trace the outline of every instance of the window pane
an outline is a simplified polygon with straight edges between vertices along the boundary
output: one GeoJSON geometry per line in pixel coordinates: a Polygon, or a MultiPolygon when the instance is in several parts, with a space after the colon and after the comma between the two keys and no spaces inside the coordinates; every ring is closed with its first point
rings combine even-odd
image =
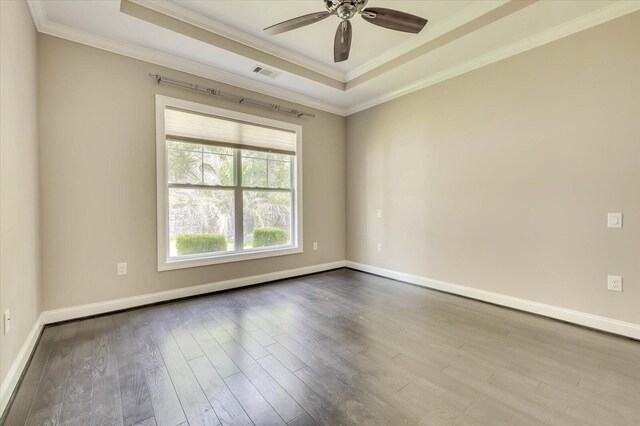
{"type": "Polygon", "coordinates": [[[255,151],[242,150],[242,185],[246,187],[287,188],[291,188],[291,160],[292,156],[284,154],[277,154],[255,151]]]}
{"type": "Polygon", "coordinates": [[[233,155],[223,155],[207,153],[203,153],[203,168],[204,172],[203,176],[205,185],[210,185],[233,186],[234,184],[233,167],[233,155]]]}
{"type": "Polygon", "coordinates": [[[273,188],[291,188],[290,163],[289,159],[283,161],[279,160],[275,160],[269,161],[268,166],[268,187],[273,188]]]}
{"type": "Polygon", "coordinates": [[[242,160],[242,185],[250,187],[267,187],[267,161],[264,159],[248,158],[243,155],[242,160]]]}
{"type": "Polygon", "coordinates": [[[168,178],[170,183],[183,183],[197,184],[201,183],[202,179],[200,168],[202,159],[201,155],[201,151],[197,149],[197,146],[189,146],[189,144],[179,144],[186,147],[176,148],[172,147],[178,144],[171,142],[167,142],[168,150],[168,178]]]}
{"type": "Polygon", "coordinates": [[[204,145],[171,141],[167,141],[168,155],[168,173],[169,183],[216,185],[231,186],[234,184],[233,173],[233,150],[229,148],[204,145]]]}
{"type": "Polygon", "coordinates": [[[244,210],[244,248],[253,248],[291,244],[291,210],[292,192],[260,191],[244,191],[243,193],[244,210]]]}
{"type": "Polygon", "coordinates": [[[230,251],[234,250],[234,192],[229,190],[188,189],[169,188],[169,219],[170,257],[207,253],[230,251]]]}

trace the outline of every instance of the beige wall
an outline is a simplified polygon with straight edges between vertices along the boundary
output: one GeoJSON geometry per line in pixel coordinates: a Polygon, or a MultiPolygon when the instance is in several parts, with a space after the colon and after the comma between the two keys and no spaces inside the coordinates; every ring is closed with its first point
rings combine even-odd
{"type": "Polygon", "coordinates": [[[37,37],[26,2],[14,2],[0,1],[0,313],[10,308],[12,316],[12,329],[6,337],[0,330],[0,381],[4,380],[10,367],[34,326],[40,311],[38,212],[37,77],[37,37]]]}
{"type": "Polygon", "coordinates": [[[640,53],[640,13],[635,13],[351,116],[347,120],[347,256],[349,260],[640,324],[640,53]],[[606,228],[606,212],[624,212],[624,229],[613,230],[606,228]],[[624,276],[624,293],[609,292],[606,288],[607,273],[624,276]],[[376,208],[383,208],[384,219],[376,219],[376,208]],[[384,252],[376,253],[376,242],[384,243],[384,252]]]}
{"type": "MultiPolygon", "coordinates": [[[[639,13],[631,15],[354,115],[346,119],[316,110],[317,118],[300,120],[153,83],[146,73],[157,72],[242,93],[242,90],[46,35],[39,35],[40,215],[43,296],[38,292],[38,187],[35,73],[36,37],[25,4],[2,1],[2,126],[0,226],[2,308],[13,305],[13,333],[1,341],[2,377],[35,320],[42,298],[44,311],[345,259],[360,262],[615,318],[640,323],[640,226],[640,143],[640,100],[639,13]],[[158,273],[156,269],[156,234],[154,97],[156,93],[303,124],[304,146],[304,254],[158,273]],[[607,210],[625,213],[625,229],[609,230],[604,227],[607,210]],[[624,275],[624,293],[606,292],[606,274],[624,275]],[[116,262],[128,262],[129,275],[116,276],[116,262]],[[384,253],[376,253],[376,242],[384,243],[384,253]],[[376,208],[383,208],[384,219],[376,219],[376,208]],[[319,241],[320,251],[311,251],[312,241],[319,241]],[[4,57],[20,57],[9,65],[4,57]]],[[[247,91],[246,95],[281,102],[247,91]]]]}
{"type": "MultiPolygon", "coordinates": [[[[345,118],[313,109],[316,117],[301,120],[266,110],[254,108],[167,86],[159,86],[146,74],[159,73],[279,103],[284,102],[147,63],[45,35],[40,35],[39,50],[41,163],[42,267],[45,310],[96,302],[341,260],[345,259],[345,118]],[[303,129],[304,227],[304,254],[157,273],[156,246],[155,93],[301,124],[303,129]],[[116,262],[127,262],[129,273],[125,276],[116,276],[116,262]],[[320,251],[311,250],[313,241],[319,242],[320,251]]],[[[306,111],[310,108],[292,105],[306,111]]]]}

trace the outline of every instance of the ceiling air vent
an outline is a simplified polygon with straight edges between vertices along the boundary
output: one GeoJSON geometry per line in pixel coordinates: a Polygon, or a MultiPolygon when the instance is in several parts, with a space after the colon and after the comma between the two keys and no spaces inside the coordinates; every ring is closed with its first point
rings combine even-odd
{"type": "Polygon", "coordinates": [[[252,71],[263,76],[271,78],[276,78],[279,74],[275,71],[259,66],[255,66],[252,71]]]}

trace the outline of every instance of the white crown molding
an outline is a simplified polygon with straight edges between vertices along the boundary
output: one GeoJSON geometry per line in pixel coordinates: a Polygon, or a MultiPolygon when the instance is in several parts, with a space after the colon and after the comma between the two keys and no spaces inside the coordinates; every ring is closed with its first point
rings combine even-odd
{"type": "Polygon", "coordinates": [[[151,63],[237,87],[298,104],[343,116],[346,115],[346,110],[337,106],[326,103],[314,98],[245,77],[207,65],[149,48],[137,45],[123,43],[85,32],[46,20],[40,20],[42,15],[37,12],[37,2],[27,1],[32,6],[33,20],[39,19],[35,25],[39,32],[129,57],[151,63]]]}
{"type": "Polygon", "coordinates": [[[271,55],[287,61],[291,62],[339,81],[345,83],[345,74],[326,65],[302,55],[287,50],[279,46],[226,25],[220,22],[165,0],[128,0],[141,6],[192,25],[271,55]]]}
{"type": "Polygon", "coordinates": [[[124,298],[47,311],[42,312],[41,320],[44,325],[48,324],[121,310],[188,297],[200,295],[274,281],[341,268],[345,267],[345,261],[337,261],[329,263],[321,264],[251,276],[165,291],[124,298]]]}
{"type": "Polygon", "coordinates": [[[508,2],[505,0],[487,0],[476,2],[470,7],[465,9],[458,14],[434,27],[432,31],[424,31],[392,49],[377,57],[346,73],[346,82],[350,81],[392,60],[441,36],[498,7],[508,2]]]}
{"type": "Polygon", "coordinates": [[[347,115],[353,114],[444,81],[532,49],[609,21],[640,10],[640,1],[624,0],[613,4],[529,37],[518,41],[445,70],[437,73],[393,91],[356,105],[347,109],[347,115]]]}
{"type": "Polygon", "coordinates": [[[44,11],[41,3],[28,0],[26,2],[28,7],[31,14],[32,20],[37,31],[40,32],[40,23],[46,20],[44,11]]]}
{"type": "Polygon", "coordinates": [[[640,340],[640,325],[569,309],[497,293],[414,275],[346,260],[346,267],[407,283],[474,299],[552,318],[607,332],[640,340]]]}
{"type": "Polygon", "coordinates": [[[31,330],[12,364],[11,365],[4,379],[0,385],[0,418],[1,418],[24,371],[34,350],[39,338],[43,325],[41,314],[36,320],[31,330]]]}

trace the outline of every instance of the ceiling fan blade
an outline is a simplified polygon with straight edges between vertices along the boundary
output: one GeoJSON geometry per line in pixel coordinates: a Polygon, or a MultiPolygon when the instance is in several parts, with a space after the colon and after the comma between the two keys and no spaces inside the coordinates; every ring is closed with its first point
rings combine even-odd
{"type": "Polygon", "coordinates": [[[381,8],[365,8],[362,13],[362,17],[367,21],[373,24],[389,29],[417,34],[422,30],[428,21],[420,17],[406,13],[391,9],[381,8]]]}
{"type": "Polygon", "coordinates": [[[339,25],[335,35],[334,44],[334,62],[341,62],[347,60],[349,56],[351,44],[352,36],[352,26],[349,20],[343,20],[339,25]]]}
{"type": "Polygon", "coordinates": [[[271,35],[275,35],[305,26],[317,22],[326,18],[332,14],[327,11],[318,12],[301,16],[291,19],[282,22],[271,26],[264,29],[265,32],[271,35]]]}

